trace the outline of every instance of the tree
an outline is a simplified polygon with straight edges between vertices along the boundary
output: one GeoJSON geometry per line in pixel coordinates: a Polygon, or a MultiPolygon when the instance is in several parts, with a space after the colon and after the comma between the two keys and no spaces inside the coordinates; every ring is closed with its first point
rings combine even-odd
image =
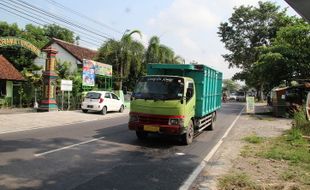
{"type": "Polygon", "coordinates": [[[145,55],[145,63],[169,63],[174,64],[174,63],[178,64],[183,63],[185,62],[183,58],[180,56],[175,55],[175,53],[171,48],[160,43],[160,41],[159,37],[155,36],[154,36],[150,38],[149,42],[145,55]]]}
{"type": "MultiPolygon", "coordinates": [[[[259,7],[247,6],[241,6],[237,8],[234,8],[234,12],[227,22],[221,23],[220,25],[218,34],[229,53],[223,55],[224,59],[229,63],[229,67],[235,67],[243,69],[233,77],[235,79],[245,80],[248,83],[253,83],[247,80],[251,79],[254,64],[259,60],[259,50],[256,48],[263,46],[269,46],[273,38],[275,38],[277,31],[282,27],[284,27],[292,23],[292,18],[286,15],[286,10],[280,10],[280,7],[270,2],[259,2],[259,7]]],[[[259,91],[262,91],[262,85],[257,83],[254,87],[259,91]]]]}
{"type": "Polygon", "coordinates": [[[260,54],[259,58],[255,65],[258,71],[255,72],[260,72],[263,77],[260,79],[269,90],[275,86],[279,85],[285,81],[288,85],[292,81],[300,79],[307,79],[310,75],[310,25],[300,20],[295,23],[297,24],[290,26],[284,27],[279,30],[276,37],[273,41],[271,45],[267,47],[263,47],[259,48],[260,54]]]}
{"type": "Polygon", "coordinates": [[[63,40],[67,42],[73,43],[75,42],[74,33],[71,31],[65,28],[59,26],[55,24],[50,24],[52,25],[45,25],[44,27],[45,35],[51,38],[57,38],[61,40],[63,40]]]}
{"type": "Polygon", "coordinates": [[[225,91],[234,92],[232,91],[237,91],[239,87],[239,84],[238,84],[234,81],[230,79],[224,79],[223,82],[223,90],[225,91]]]}

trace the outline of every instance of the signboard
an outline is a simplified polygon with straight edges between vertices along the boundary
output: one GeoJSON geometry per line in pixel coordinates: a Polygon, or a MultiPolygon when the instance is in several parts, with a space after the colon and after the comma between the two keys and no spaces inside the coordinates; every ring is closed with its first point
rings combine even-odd
{"type": "Polygon", "coordinates": [[[102,63],[96,62],[94,60],[95,64],[95,73],[96,75],[107,76],[111,77],[112,75],[112,65],[110,65],[102,63]]]}
{"type": "Polygon", "coordinates": [[[0,47],[7,46],[13,46],[15,45],[23,47],[31,51],[37,55],[38,56],[40,56],[41,52],[39,49],[29,42],[25,40],[19,38],[13,37],[1,37],[0,40],[0,47]]]}
{"type": "Polygon", "coordinates": [[[61,91],[72,91],[72,80],[61,80],[61,91]]]}
{"type": "Polygon", "coordinates": [[[83,86],[95,86],[95,65],[94,61],[90,60],[84,60],[83,63],[83,86]]]}
{"type": "Polygon", "coordinates": [[[249,113],[254,113],[255,111],[255,102],[254,97],[247,96],[246,99],[246,112],[249,113]]]}
{"type": "Polygon", "coordinates": [[[112,77],[112,65],[102,63],[91,60],[86,60],[86,59],[82,62],[86,62],[90,64],[90,63],[94,65],[95,67],[95,73],[96,75],[107,76],[112,77]]]}

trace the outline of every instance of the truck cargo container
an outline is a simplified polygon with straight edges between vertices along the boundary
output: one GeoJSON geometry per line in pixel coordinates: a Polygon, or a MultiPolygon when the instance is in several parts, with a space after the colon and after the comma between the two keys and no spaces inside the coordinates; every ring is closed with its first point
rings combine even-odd
{"type": "Polygon", "coordinates": [[[135,130],[136,134],[139,139],[145,139],[149,133],[154,133],[172,135],[179,135],[184,144],[189,144],[193,141],[194,133],[203,131],[205,129],[213,130],[214,122],[216,118],[216,111],[221,107],[222,85],[222,73],[211,68],[205,65],[181,64],[148,64],[147,69],[147,76],[141,78],[137,84],[135,89],[132,95],[132,99],[130,109],[130,118],[128,126],[130,130],[135,130]]]}

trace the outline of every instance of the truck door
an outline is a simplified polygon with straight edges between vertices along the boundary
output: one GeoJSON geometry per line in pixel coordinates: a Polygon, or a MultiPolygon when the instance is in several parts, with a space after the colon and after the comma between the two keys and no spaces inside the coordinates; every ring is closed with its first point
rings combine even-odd
{"type": "Polygon", "coordinates": [[[187,84],[186,93],[186,97],[185,114],[186,116],[185,123],[186,121],[185,125],[187,125],[189,121],[195,114],[195,100],[196,102],[195,94],[194,83],[192,82],[188,82],[187,84]]]}

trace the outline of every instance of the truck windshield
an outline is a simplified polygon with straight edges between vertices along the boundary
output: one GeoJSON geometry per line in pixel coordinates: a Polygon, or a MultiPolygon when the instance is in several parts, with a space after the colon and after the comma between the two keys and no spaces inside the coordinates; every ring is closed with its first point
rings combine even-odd
{"type": "Polygon", "coordinates": [[[183,97],[184,87],[184,80],[183,78],[175,77],[167,77],[151,76],[149,77],[143,77],[138,83],[134,91],[133,96],[134,98],[139,99],[169,100],[180,99],[183,97]]]}

